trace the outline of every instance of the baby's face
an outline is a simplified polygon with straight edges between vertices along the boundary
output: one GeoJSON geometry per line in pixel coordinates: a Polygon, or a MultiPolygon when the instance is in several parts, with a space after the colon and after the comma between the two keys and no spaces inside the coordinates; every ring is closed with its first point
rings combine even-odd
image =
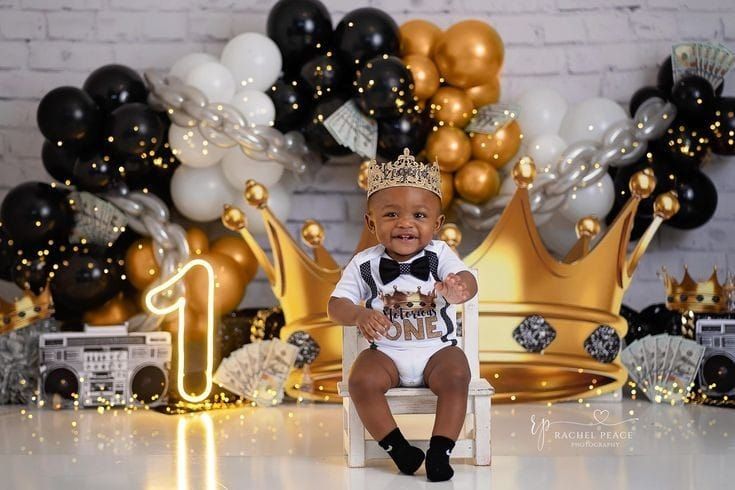
{"type": "Polygon", "coordinates": [[[365,216],[367,225],[371,232],[375,233],[377,240],[384,245],[389,256],[398,261],[404,261],[409,259],[425,248],[439,230],[444,221],[444,216],[441,212],[441,201],[434,193],[424,189],[413,187],[393,187],[384,189],[372,194],[368,202],[368,212],[365,216]]]}

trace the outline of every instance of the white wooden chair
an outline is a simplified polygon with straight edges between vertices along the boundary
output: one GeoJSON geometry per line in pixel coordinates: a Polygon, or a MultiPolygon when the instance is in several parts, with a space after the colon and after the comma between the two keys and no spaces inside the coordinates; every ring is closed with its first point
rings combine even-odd
{"type": "MultiPolygon", "coordinates": [[[[462,329],[457,332],[458,346],[463,349],[467,357],[471,371],[467,409],[464,427],[464,439],[461,433],[451,454],[452,458],[472,458],[475,465],[491,465],[491,398],[495,390],[486,379],[479,377],[478,329],[479,323],[478,296],[476,296],[461,306],[462,329]]],[[[368,347],[368,342],[360,335],[355,326],[343,326],[342,382],[338,383],[339,394],[343,399],[343,441],[349,467],[364,467],[366,459],[380,459],[389,457],[376,441],[366,438],[366,431],[350,398],[347,381],[350,369],[360,351],[368,347]]],[[[435,414],[437,398],[428,387],[412,388],[397,387],[387,391],[386,397],[393,414],[435,414]]],[[[424,450],[428,449],[429,440],[409,440],[411,444],[424,450]]],[[[472,270],[473,274],[477,275],[477,270],[472,270]]]]}

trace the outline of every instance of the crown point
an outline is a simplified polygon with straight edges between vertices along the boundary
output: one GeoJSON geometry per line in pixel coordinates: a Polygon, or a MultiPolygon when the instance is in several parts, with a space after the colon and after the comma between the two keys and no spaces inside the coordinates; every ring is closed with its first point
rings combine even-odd
{"type": "Polygon", "coordinates": [[[462,238],[462,234],[456,224],[452,223],[448,223],[443,225],[439,233],[439,236],[441,240],[446,242],[453,249],[457,247],[461,242],[462,238]]]}
{"type": "Polygon", "coordinates": [[[512,172],[513,178],[517,186],[522,188],[526,188],[530,186],[535,178],[536,174],[536,169],[535,164],[532,158],[524,155],[514,167],[512,172]]]}
{"type": "Polygon", "coordinates": [[[301,236],[303,243],[311,248],[315,248],[322,245],[325,235],[323,226],[318,221],[310,219],[304,222],[301,231],[301,236]]]}
{"type": "Polygon", "coordinates": [[[674,191],[669,191],[658,196],[654,203],[654,214],[666,220],[668,220],[678,212],[680,208],[680,204],[677,197],[677,193],[674,191]]]}
{"type": "Polygon", "coordinates": [[[650,196],[654,190],[656,185],[656,179],[653,170],[649,167],[636,173],[630,178],[629,187],[633,195],[638,198],[644,199],[650,196]]]}
{"type": "Polygon", "coordinates": [[[225,205],[221,220],[225,227],[232,231],[239,231],[247,226],[247,220],[245,215],[239,208],[228,205],[225,205]]]}
{"type": "Polygon", "coordinates": [[[601,226],[599,221],[596,217],[592,216],[582,217],[577,223],[576,226],[576,233],[579,238],[585,237],[594,238],[600,231],[601,226]]]}
{"type": "Polygon", "coordinates": [[[266,187],[253,180],[247,180],[244,196],[247,202],[251,205],[260,208],[264,207],[267,203],[268,199],[268,191],[266,187]]]}

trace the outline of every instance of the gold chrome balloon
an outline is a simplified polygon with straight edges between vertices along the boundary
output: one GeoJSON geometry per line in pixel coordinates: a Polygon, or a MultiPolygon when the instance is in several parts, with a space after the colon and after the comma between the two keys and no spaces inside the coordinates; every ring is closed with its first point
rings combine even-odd
{"type": "Polygon", "coordinates": [[[143,290],[149,285],[159,276],[160,272],[159,266],[155,259],[152,241],[150,238],[141,238],[132,243],[126,252],[125,259],[125,267],[126,275],[131,284],[139,290],[143,290]]]}
{"type": "MultiPolygon", "coordinates": [[[[196,257],[206,261],[211,265],[215,273],[214,307],[216,314],[224,314],[236,308],[239,304],[244,294],[246,286],[245,276],[242,272],[239,264],[232,258],[221,253],[211,251],[196,257]]],[[[206,271],[201,267],[194,267],[186,275],[184,281],[186,289],[187,306],[199,314],[204,315],[207,310],[207,298],[208,278],[206,271]]]]}
{"type": "Polygon", "coordinates": [[[472,101],[476,109],[486,105],[498,103],[500,96],[500,82],[498,77],[493,77],[488,83],[468,88],[465,91],[472,101]]]}
{"type": "Polygon", "coordinates": [[[254,254],[246,242],[238,236],[227,235],[219,238],[212,243],[210,251],[223,254],[233,259],[240,267],[246,285],[253,279],[257,272],[258,268],[258,262],[254,254]]]}
{"type": "Polygon", "coordinates": [[[464,128],[472,118],[474,114],[474,107],[470,98],[464,91],[453,87],[442,87],[435,93],[431,99],[431,111],[433,118],[442,124],[464,128]]]}
{"type": "Polygon", "coordinates": [[[420,55],[426,57],[431,57],[435,44],[442,32],[441,29],[434,24],[424,20],[416,19],[408,21],[400,26],[400,51],[402,56],[413,55],[420,55]]]}
{"type": "Polygon", "coordinates": [[[496,77],[503,62],[504,54],[503,42],[497,32],[486,23],[478,20],[466,20],[453,25],[441,35],[434,50],[434,60],[443,78],[451,85],[462,88],[468,88],[488,83],[496,77]]]}
{"type": "Polygon", "coordinates": [[[464,131],[455,127],[443,126],[432,132],[427,140],[425,150],[427,158],[431,161],[437,160],[441,170],[445,172],[452,172],[457,170],[469,160],[471,155],[471,148],[470,139],[464,131]]]}
{"type": "Polygon", "coordinates": [[[449,172],[441,172],[441,194],[442,192],[441,204],[442,210],[446,210],[451,203],[454,196],[454,187],[453,174],[449,172]]]}
{"type": "Polygon", "coordinates": [[[520,127],[516,121],[512,121],[509,125],[493,134],[475,133],[471,134],[472,146],[472,158],[482,160],[489,162],[494,166],[499,169],[509,162],[518,151],[520,147],[522,137],[520,127]]]}
{"type": "Polygon", "coordinates": [[[483,203],[487,201],[498,193],[500,186],[500,178],[498,173],[494,166],[487,162],[480,160],[471,160],[460,168],[454,175],[454,183],[457,193],[464,199],[475,204],[483,203]]]}
{"type": "Polygon", "coordinates": [[[408,55],[403,58],[403,62],[412,75],[414,83],[413,95],[420,100],[424,100],[433,96],[439,88],[440,84],[440,79],[438,71],[435,65],[431,59],[425,56],[419,55],[408,55]]]}
{"type": "Polygon", "coordinates": [[[190,253],[191,256],[199,255],[208,251],[209,249],[209,240],[206,234],[202,229],[195,227],[191,227],[186,232],[186,238],[189,245],[190,253]]]}

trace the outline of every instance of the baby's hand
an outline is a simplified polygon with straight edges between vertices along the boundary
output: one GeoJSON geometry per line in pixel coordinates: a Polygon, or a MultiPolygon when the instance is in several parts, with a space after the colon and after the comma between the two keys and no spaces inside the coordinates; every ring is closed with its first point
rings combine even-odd
{"type": "Polygon", "coordinates": [[[370,342],[371,342],[385,334],[385,333],[391,325],[391,323],[386,316],[379,312],[365,307],[358,315],[356,321],[356,325],[364,337],[370,342]]]}
{"type": "Polygon", "coordinates": [[[435,283],[435,291],[443,296],[449,304],[454,304],[462,303],[471,298],[468,290],[461,277],[456,274],[450,273],[445,277],[444,281],[435,283]]]}

